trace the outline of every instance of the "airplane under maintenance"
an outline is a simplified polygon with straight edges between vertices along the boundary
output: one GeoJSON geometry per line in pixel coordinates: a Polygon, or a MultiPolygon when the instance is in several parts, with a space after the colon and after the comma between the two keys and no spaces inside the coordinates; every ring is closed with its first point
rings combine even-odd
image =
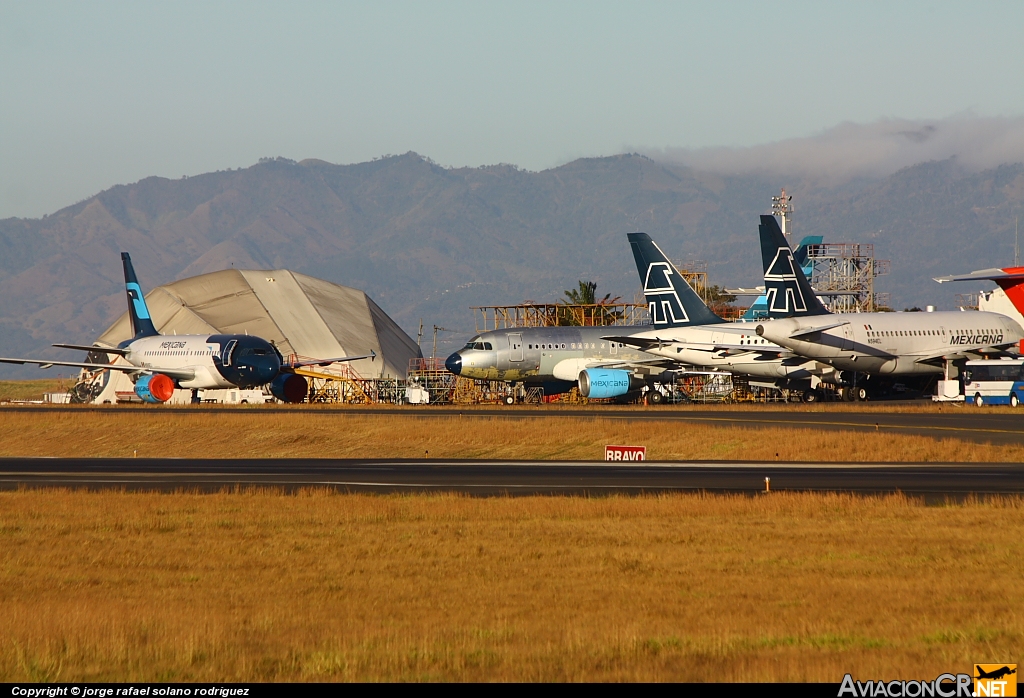
{"type": "MultiPolygon", "coordinates": [[[[485,332],[470,339],[464,347],[447,358],[445,365],[449,372],[469,378],[543,387],[546,395],[564,393],[577,386],[584,397],[599,398],[615,398],[637,391],[660,375],[671,362],[639,351],[619,341],[611,341],[601,336],[615,330],[615,326],[591,327],[567,327],[513,328],[485,332]]],[[[506,400],[510,405],[515,399],[510,396],[506,400]]]]}
{"type": "Polygon", "coordinates": [[[1008,316],[992,312],[830,313],[815,295],[802,271],[794,261],[792,252],[774,216],[762,215],[759,227],[769,319],[756,325],[756,335],[810,359],[831,365],[837,370],[873,375],[896,375],[942,373],[944,363],[996,355],[1017,344],[1024,336],[1024,329],[1008,316]]]}
{"type": "Polygon", "coordinates": [[[81,368],[92,371],[107,370],[123,372],[133,381],[135,392],[144,402],[163,403],[171,398],[176,388],[191,389],[193,403],[199,402],[198,390],[232,388],[248,389],[268,384],[274,396],[285,402],[301,402],[307,396],[308,386],[304,377],[294,372],[304,366],[319,366],[376,357],[372,349],[369,354],[286,363],[276,345],[262,338],[247,334],[183,335],[162,335],[156,330],[128,253],[121,253],[129,314],[133,337],[113,347],[94,345],[58,344],[53,346],[122,357],[127,363],[75,362],[44,359],[0,358],[0,362],[16,364],[38,364],[42,369],[57,365],[81,368]]]}

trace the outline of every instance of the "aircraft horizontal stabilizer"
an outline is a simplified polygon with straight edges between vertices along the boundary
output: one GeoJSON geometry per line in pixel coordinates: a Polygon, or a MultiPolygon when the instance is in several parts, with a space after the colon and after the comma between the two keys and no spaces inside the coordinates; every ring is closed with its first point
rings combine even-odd
{"type": "Polygon", "coordinates": [[[821,325],[809,328],[802,328],[795,331],[788,336],[793,339],[816,333],[821,332],[838,327],[850,324],[849,321],[841,321],[839,322],[834,322],[829,324],[821,325]]]}
{"type": "Polygon", "coordinates": [[[1020,280],[1024,279],[1024,268],[1020,267],[1013,267],[1007,269],[993,268],[974,271],[968,274],[943,276],[932,279],[939,283],[958,281],[983,280],[1020,280]]]}

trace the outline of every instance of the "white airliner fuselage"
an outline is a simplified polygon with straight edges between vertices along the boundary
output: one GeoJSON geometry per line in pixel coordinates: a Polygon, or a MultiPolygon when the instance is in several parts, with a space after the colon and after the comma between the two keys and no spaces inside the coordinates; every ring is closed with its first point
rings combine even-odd
{"type": "Polygon", "coordinates": [[[968,312],[860,313],[834,314],[761,321],[756,327],[756,335],[805,357],[831,365],[837,369],[874,374],[898,374],[941,373],[941,359],[962,356],[969,352],[980,353],[993,349],[1012,347],[1024,339],[1024,329],[1008,317],[996,313],[972,311],[968,312]]]}

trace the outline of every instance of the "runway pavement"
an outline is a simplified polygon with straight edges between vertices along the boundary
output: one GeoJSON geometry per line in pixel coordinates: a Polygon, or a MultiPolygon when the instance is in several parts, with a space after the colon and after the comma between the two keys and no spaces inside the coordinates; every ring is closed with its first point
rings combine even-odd
{"type": "Polygon", "coordinates": [[[236,408],[210,407],[112,406],[5,406],[0,411],[33,412],[43,416],[54,412],[120,415],[130,413],[155,418],[167,418],[204,413],[260,415],[353,415],[396,416],[426,419],[451,418],[496,418],[526,420],[541,418],[604,419],[637,422],[660,421],[754,428],[808,428],[831,431],[872,431],[918,435],[936,438],[953,438],[981,443],[1024,445],[1024,407],[1019,411],[946,405],[941,412],[923,411],[892,412],[893,403],[881,403],[875,411],[870,406],[864,411],[845,411],[826,404],[814,412],[797,405],[781,405],[759,409],[740,409],[730,410],[664,407],[640,408],[594,407],[579,409],[546,406],[514,407],[509,408],[432,406],[386,408],[282,406],[244,406],[236,408]]]}
{"type": "Polygon", "coordinates": [[[0,489],[55,487],[141,491],[216,491],[238,487],[277,487],[289,490],[310,487],[325,487],[354,492],[458,492],[472,495],[535,494],[598,494],[684,491],[756,492],[765,490],[767,476],[772,491],[830,491],[864,493],[904,492],[913,495],[958,497],[973,494],[1024,494],[1024,465],[1015,463],[841,464],[752,462],[654,462],[631,465],[618,463],[467,460],[247,459],[232,460],[198,459],[14,459],[0,459],[0,489]]]}

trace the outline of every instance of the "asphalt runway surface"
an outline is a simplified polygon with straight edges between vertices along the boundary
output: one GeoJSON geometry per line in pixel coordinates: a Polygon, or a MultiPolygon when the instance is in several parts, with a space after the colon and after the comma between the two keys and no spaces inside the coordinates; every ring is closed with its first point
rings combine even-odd
{"type": "Polygon", "coordinates": [[[349,492],[457,492],[476,496],[544,494],[601,495],[615,493],[694,491],[755,493],[765,490],[767,476],[772,491],[813,491],[871,493],[901,492],[928,497],[1024,493],[1024,465],[1016,463],[836,464],[756,462],[660,462],[640,463],[503,461],[481,460],[241,459],[90,459],[0,458],[0,489],[55,487],[141,491],[218,491],[240,487],[270,487],[288,490],[323,487],[349,492]]]}
{"type": "Polygon", "coordinates": [[[175,416],[205,413],[263,415],[280,414],[401,416],[426,419],[449,418],[497,418],[527,420],[541,418],[606,419],[636,422],[661,421],[755,428],[808,428],[830,431],[873,431],[965,440],[980,443],[1024,445],[1024,408],[1015,411],[948,405],[940,412],[892,412],[893,402],[878,404],[879,409],[856,412],[833,410],[826,404],[818,411],[802,411],[799,406],[782,405],[766,409],[707,410],[691,407],[681,409],[665,406],[642,409],[613,407],[580,409],[542,406],[516,407],[477,407],[427,406],[391,408],[329,407],[244,406],[236,408],[133,406],[5,406],[0,411],[29,412],[44,414],[55,412],[77,412],[115,414],[129,413],[171,419],[175,416]]]}

